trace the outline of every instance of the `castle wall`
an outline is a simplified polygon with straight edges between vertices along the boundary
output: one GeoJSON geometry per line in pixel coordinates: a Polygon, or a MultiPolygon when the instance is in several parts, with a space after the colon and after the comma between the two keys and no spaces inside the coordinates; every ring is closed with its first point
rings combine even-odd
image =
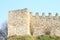
{"type": "Polygon", "coordinates": [[[44,12],[43,14],[42,12],[42,16],[39,16],[39,14],[37,12],[35,16],[32,16],[31,23],[33,31],[33,35],[35,36],[42,35],[47,35],[49,31],[49,35],[55,35],[55,34],[59,36],[60,34],[60,30],[59,32],[60,26],[60,15],[59,17],[56,13],[56,16],[52,16],[51,12],[50,14],[49,12],[49,16],[45,16],[44,12]]]}
{"type": "Polygon", "coordinates": [[[17,35],[31,35],[35,36],[44,35],[55,35],[60,36],[60,15],[59,17],[57,12],[55,16],[52,16],[52,14],[50,12],[48,16],[45,16],[45,14],[43,12],[41,17],[37,11],[35,16],[32,15],[32,12],[30,12],[25,8],[26,9],[19,10],[9,11],[8,18],[8,36],[17,35]]]}

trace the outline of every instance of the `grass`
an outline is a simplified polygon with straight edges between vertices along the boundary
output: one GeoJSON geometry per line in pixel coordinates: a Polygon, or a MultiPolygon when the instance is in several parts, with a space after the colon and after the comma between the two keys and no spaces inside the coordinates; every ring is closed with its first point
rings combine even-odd
{"type": "Polygon", "coordinates": [[[38,36],[35,38],[32,36],[15,36],[17,35],[9,37],[8,36],[7,40],[60,40],[60,37],[53,35],[55,36],[43,35],[38,36]]]}
{"type": "Polygon", "coordinates": [[[33,40],[33,37],[28,35],[29,36],[19,36],[13,35],[15,36],[8,37],[7,40],[33,40]]]}

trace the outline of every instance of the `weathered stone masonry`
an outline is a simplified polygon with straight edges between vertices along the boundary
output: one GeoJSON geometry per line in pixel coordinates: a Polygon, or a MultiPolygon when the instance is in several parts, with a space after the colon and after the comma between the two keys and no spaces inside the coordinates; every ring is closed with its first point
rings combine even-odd
{"type": "Polygon", "coordinates": [[[49,16],[45,16],[44,12],[43,14],[42,12],[42,16],[39,16],[39,13],[37,11],[36,14],[37,15],[33,16],[31,11],[30,13],[26,7],[25,9],[17,10],[9,11],[8,18],[8,36],[17,35],[31,35],[35,36],[42,35],[55,35],[60,36],[60,15],[59,17],[57,12],[55,16],[52,16],[51,12],[50,14],[49,12],[49,16]]]}

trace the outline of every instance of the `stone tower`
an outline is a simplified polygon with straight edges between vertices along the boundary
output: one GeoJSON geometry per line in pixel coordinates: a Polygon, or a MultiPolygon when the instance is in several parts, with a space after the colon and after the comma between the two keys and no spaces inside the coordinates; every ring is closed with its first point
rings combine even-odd
{"type": "Polygon", "coordinates": [[[30,17],[29,12],[27,8],[20,10],[9,11],[8,18],[8,36],[17,35],[30,35],[30,27],[29,29],[30,21],[30,17]]]}

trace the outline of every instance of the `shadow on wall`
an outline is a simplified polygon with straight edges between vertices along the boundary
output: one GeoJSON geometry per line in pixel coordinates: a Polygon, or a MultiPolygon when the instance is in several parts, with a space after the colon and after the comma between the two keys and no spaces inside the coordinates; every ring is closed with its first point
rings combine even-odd
{"type": "Polygon", "coordinates": [[[44,31],[45,35],[50,35],[51,33],[51,27],[48,26],[44,31]]]}
{"type": "Polygon", "coordinates": [[[7,38],[8,32],[8,26],[6,21],[3,23],[2,23],[0,31],[0,39],[5,40],[7,38]]]}

